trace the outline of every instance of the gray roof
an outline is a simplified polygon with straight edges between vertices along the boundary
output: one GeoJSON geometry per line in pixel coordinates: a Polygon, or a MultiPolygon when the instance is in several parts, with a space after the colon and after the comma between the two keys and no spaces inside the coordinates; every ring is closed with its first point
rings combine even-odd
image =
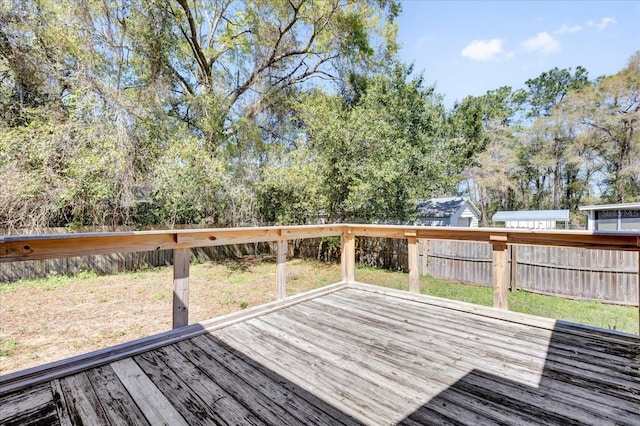
{"type": "Polygon", "coordinates": [[[640,209],[640,201],[635,203],[610,204],[597,205],[583,206],[578,207],[580,211],[601,210],[617,210],[621,209],[624,210],[628,209],[629,210],[633,210],[640,209]]]}
{"type": "MultiPolygon", "coordinates": [[[[447,198],[440,198],[417,200],[417,212],[420,217],[446,218],[453,216],[467,201],[465,198],[457,197],[451,197],[447,198]]],[[[475,211],[476,214],[480,214],[475,207],[469,202],[471,209],[475,211]]]]}
{"type": "Polygon", "coordinates": [[[566,222],[569,221],[569,210],[530,210],[526,211],[499,211],[492,216],[492,221],[496,222],[517,221],[562,221],[566,222]]]}

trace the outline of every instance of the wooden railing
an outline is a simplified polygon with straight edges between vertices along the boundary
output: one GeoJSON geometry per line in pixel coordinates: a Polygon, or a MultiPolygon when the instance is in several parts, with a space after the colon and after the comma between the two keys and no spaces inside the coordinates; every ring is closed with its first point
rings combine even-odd
{"type": "Polygon", "coordinates": [[[639,272],[640,268],[640,232],[610,232],[511,230],[495,228],[476,229],[352,224],[327,225],[201,229],[129,232],[18,236],[0,236],[0,262],[10,262],[141,251],[172,249],[174,254],[173,328],[188,325],[190,248],[263,242],[277,242],[276,299],[286,298],[286,255],[289,240],[337,236],[341,237],[341,269],[343,282],[355,282],[355,237],[376,237],[406,239],[408,244],[409,291],[420,293],[418,239],[457,240],[491,243],[493,256],[493,303],[495,308],[508,309],[508,292],[507,245],[532,245],[606,249],[638,252],[639,272]]]}

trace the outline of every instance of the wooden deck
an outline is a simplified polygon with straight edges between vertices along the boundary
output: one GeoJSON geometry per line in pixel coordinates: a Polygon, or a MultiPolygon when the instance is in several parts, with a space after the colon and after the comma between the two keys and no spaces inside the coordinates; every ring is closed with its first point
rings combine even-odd
{"type": "Polygon", "coordinates": [[[185,425],[208,424],[296,425],[485,424],[595,424],[640,424],[640,337],[590,329],[525,315],[358,284],[342,284],[202,324],[197,324],[127,345],[0,378],[0,424],[152,424],[185,425]]]}

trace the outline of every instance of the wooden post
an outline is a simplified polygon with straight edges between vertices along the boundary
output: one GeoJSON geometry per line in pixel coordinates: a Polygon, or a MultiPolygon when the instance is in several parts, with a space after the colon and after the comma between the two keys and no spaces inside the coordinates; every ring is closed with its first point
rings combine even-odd
{"type": "Polygon", "coordinates": [[[341,237],[341,259],[342,281],[347,282],[351,282],[355,281],[355,238],[350,228],[346,228],[341,237]]]}
{"type": "Polygon", "coordinates": [[[417,239],[418,238],[412,237],[407,238],[408,246],[408,256],[409,278],[409,291],[413,293],[420,293],[419,259],[417,239]]]}
{"type": "Polygon", "coordinates": [[[174,285],[173,296],[173,329],[188,325],[189,291],[189,270],[191,251],[189,248],[173,249],[174,285]]]}
{"type": "Polygon", "coordinates": [[[510,290],[514,292],[517,288],[517,246],[513,245],[509,245],[510,257],[510,272],[509,274],[510,290]]]}
{"type": "Polygon", "coordinates": [[[507,269],[507,250],[506,237],[496,236],[496,238],[492,235],[490,239],[492,246],[493,268],[493,305],[495,308],[508,310],[508,292],[507,269]]]}
{"type": "Polygon", "coordinates": [[[288,249],[288,240],[277,240],[277,259],[276,282],[276,300],[283,300],[286,296],[286,257],[288,249]]]}

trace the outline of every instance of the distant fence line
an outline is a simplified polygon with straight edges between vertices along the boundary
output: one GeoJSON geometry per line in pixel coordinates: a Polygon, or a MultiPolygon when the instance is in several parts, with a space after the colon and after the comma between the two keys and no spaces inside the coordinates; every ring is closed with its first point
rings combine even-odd
{"type": "MultiPolygon", "coordinates": [[[[538,293],[627,305],[638,305],[639,296],[638,271],[638,254],[634,252],[556,247],[512,246],[509,253],[510,263],[509,267],[511,288],[538,293]]],[[[125,253],[0,264],[0,282],[6,283],[22,279],[42,278],[52,274],[72,275],[84,271],[94,271],[100,274],[112,274],[152,267],[170,265],[174,262],[172,249],[159,251],[125,253]]],[[[491,244],[462,241],[421,240],[419,249],[421,257],[420,272],[439,278],[485,286],[493,286],[491,244]]],[[[356,261],[362,265],[407,271],[407,240],[380,238],[356,238],[356,261]]],[[[271,255],[276,252],[272,243],[249,244],[192,248],[192,257],[201,261],[235,258],[251,255],[271,255]]],[[[323,261],[336,261],[340,256],[339,238],[324,238],[292,241],[289,248],[289,255],[295,257],[313,258],[323,261]]],[[[100,228],[84,228],[81,232],[127,231],[132,228],[100,228]]],[[[46,229],[45,233],[65,233],[66,228],[46,229]]]]}
{"type": "MultiPolygon", "coordinates": [[[[574,248],[531,246],[510,246],[509,263],[511,288],[545,294],[574,298],[637,306],[639,298],[638,269],[638,254],[634,252],[574,248]]],[[[424,271],[436,277],[488,286],[492,286],[492,260],[491,245],[482,243],[457,241],[428,241],[423,248],[423,259],[424,271]]]]}

